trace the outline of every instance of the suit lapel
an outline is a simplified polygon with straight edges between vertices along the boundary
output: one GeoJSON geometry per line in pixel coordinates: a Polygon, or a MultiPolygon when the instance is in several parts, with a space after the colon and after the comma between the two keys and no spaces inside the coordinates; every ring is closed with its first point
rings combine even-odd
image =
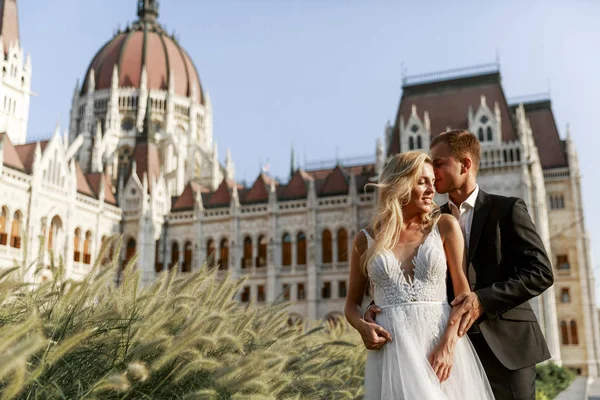
{"type": "Polygon", "coordinates": [[[476,200],[469,241],[469,249],[467,261],[470,264],[477,246],[491,207],[491,197],[481,189],[476,200]]]}

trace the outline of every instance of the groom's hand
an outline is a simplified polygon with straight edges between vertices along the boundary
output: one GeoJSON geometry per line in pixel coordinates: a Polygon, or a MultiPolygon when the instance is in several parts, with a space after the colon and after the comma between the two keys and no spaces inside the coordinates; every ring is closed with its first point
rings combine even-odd
{"type": "Polygon", "coordinates": [[[458,295],[451,303],[453,307],[452,313],[450,317],[450,325],[454,325],[460,321],[458,332],[458,335],[461,337],[468,331],[473,324],[483,313],[483,307],[476,293],[472,292],[469,292],[458,295]]]}

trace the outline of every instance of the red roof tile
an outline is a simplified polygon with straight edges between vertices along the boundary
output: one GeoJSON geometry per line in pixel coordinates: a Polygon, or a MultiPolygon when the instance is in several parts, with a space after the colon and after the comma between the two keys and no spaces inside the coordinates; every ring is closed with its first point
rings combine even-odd
{"type": "Polygon", "coordinates": [[[211,195],[209,200],[205,205],[205,207],[210,208],[222,207],[229,206],[231,199],[228,182],[225,180],[223,180],[215,192],[211,195]]]}
{"type": "Polygon", "coordinates": [[[25,168],[20,158],[7,133],[0,133],[0,141],[3,141],[3,164],[8,167],[25,172],[25,168]]]}
{"type": "Polygon", "coordinates": [[[566,167],[568,163],[563,144],[560,138],[552,110],[550,100],[523,104],[526,114],[526,116],[529,120],[536,145],[538,149],[543,169],[551,168],[566,167]]]}
{"type": "Polygon", "coordinates": [[[104,179],[104,198],[106,203],[113,205],[117,205],[116,200],[112,191],[112,185],[111,181],[107,175],[103,173],[90,173],[85,176],[96,198],[99,198],[100,182],[104,179]]]}
{"type": "MultiPolygon", "coordinates": [[[[185,188],[181,195],[174,200],[171,211],[177,211],[190,210],[194,208],[195,202],[195,197],[197,192],[204,193],[208,193],[208,189],[194,182],[190,182],[185,188]]],[[[204,201],[204,195],[203,198],[204,201]]]]}
{"type": "Polygon", "coordinates": [[[312,176],[302,170],[298,169],[291,178],[289,182],[283,188],[280,195],[277,196],[283,200],[287,200],[298,199],[306,198],[308,194],[308,182],[314,180],[312,176]]]}
{"type": "Polygon", "coordinates": [[[392,140],[388,149],[388,154],[395,154],[400,152],[399,132],[400,119],[403,115],[405,124],[410,117],[413,105],[416,106],[419,118],[423,120],[425,111],[428,112],[431,124],[431,133],[432,137],[446,131],[447,127],[454,129],[468,129],[468,110],[470,105],[475,113],[480,106],[482,94],[486,97],[486,103],[493,112],[494,103],[498,101],[502,123],[502,137],[504,141],[516,140],[517,136],[512,121],[511,111],[507,103],[501,84],[499,72],[492,73],[415,85],[404,86],[402,95],[396,118],[392,140]]]}
{"type": "Polygon", "coordinates": [[[340,166],[336,166],[326,179],[323,185],[319,191],[319,196],[328,196],[341,195],[348,194],[349,186],[348,179],[348,175],[340,166]]]}
{"type": "Polygon", "coordinates": [[[10,44],[19,41],[19,29],[17,0],[0,0],[0,34],[3,38],[4,48],[4,54],[7,54],[10,44]]]}
{"type": "Polygon", "coordinates": [[[134,152],[134,157],[137,167],[136,171],[141,182],[143,182],[144,173],[147,173],[149,189],[150,191],[152,188],[152,182],[160,177],[160,161],[157,146],[153,143],[137,143],[134,152]]]}
{"type": "Polygon", "coordinates": [[[86,195],[90,197],[96,198],[95,192],[94,194],[79,163],[76,163],[76,171],[77,187],[77,191],[82,194],[86,195]]]}
{"type": "MultiPolygon", "coordinates": [[[[37,142],[30,143],[14,146],[14,147],[20,158],[25,168],[25,172],[31,174],[35,155],[35,151],[37,142]]],[[[39,142],[41,147],[42,154],[49,142],[49,140],[39,142]]]]}
{"type": "Polygon", "coordinates": [[[244,193],[243,200],[244,204],[267,202],[269,195],[269,187],[273,179],[265,174],[261,173],[254,183],[250,190],[244,193]]]}

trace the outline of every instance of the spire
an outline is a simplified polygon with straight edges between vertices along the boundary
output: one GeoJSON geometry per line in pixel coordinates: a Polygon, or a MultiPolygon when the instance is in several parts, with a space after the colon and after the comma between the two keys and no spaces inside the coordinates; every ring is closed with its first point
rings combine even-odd
{"type": "Polygon", "coordinates": [[[154,22],[158,18],[159,12],[159,0],[138,0],[137,10],[137,14],[140,20],[147,22],[154,22]]]}
{"type": "Polygon", "coordinates": [[[154,140],[154,135],[151,116],[151,100],[150,95],[148,95],[146,104],[146,108],[145,117],[143,122],[143,126],[141,131],[138,135],[136,139],[137,143],[145,143],[150,142],[154,140]]]}
{"type": "Polygon", "coordinates": [[[291,149],[291,161],[290,174],[290,178],[293,176],[296,170],[296,165],[294,148],[292,144],[291,149]]]}
{"type": "Polygon", "coordinates": [[[4,54],[7,54],[10,47],[12,45],[20,42],[19,32],[18,9],[16,0],[0,0],[0,35],[3,39],[4,54]]]}

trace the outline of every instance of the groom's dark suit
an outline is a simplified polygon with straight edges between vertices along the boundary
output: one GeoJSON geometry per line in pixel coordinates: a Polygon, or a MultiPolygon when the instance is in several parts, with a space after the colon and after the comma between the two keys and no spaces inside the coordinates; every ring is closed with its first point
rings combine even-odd
{"type": "MultiPolygon", "coordinates": [[[[480,190],[475,205],[469,241],[467,260],[469,280],[483,307],[484,313],[468,332],[471,340],[483,364],[497,399],[535,399],[535,364],[550,358],[550,353],[535,315],[527,301],[543,292],[553,284],[552,268],[541,239],[528,213],[524,200],[489,194],[480,190]]],[[[448,274],[448,295],[450,302],[454,297],[452,283],[448,274]]],[[[446,204],[441,207],[442,213],[451,213],[450,206],[446,204]]]]}

